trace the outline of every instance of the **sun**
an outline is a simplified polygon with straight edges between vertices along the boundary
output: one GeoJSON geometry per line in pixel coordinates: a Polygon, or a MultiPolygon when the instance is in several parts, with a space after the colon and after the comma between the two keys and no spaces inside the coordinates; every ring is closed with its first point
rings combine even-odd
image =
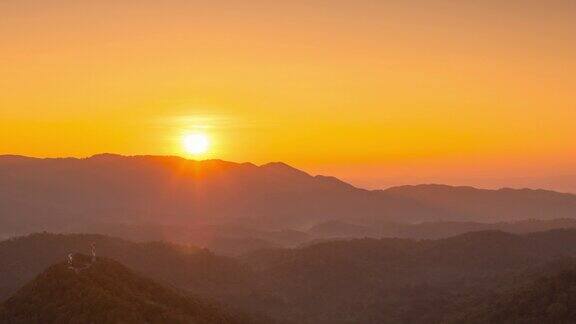
{"type": "Polygon", "coordinates": [[[190,154],[194,155],[198,155],[206,153],[209,149],[210,143],[209,139],[207,135],[202,133],[194,133],[192,134],[188,134],[183,137],[183,146],[185,151],[190,154]]]}

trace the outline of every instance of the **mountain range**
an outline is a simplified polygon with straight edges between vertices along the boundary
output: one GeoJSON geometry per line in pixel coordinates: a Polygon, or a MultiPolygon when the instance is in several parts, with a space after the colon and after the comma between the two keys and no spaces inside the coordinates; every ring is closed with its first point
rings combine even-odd
{"type": "MultiPolygon", "coordinates": [[[[227,229],[242,230],[260,234],[272,232],[274,237],[283,237],[292,243],[311,240],[309,229],[327,222],[340,222],[354,225],[392,229],[398,224],[411,225],[424,222],[469,222],[486,223],[513,222],[532,219],[545,220],[576,217],[576,195],[542,190],[516,189],[486,190],[469,187],[454,187],[443,185],[424,185],[396,187],[383,190],[367,190],[358,188],[332,177],[311,175],[282,163],[271,163],[259,166],[249,163],[236,163],[217,160],[196,161],[166,156],[126,156],[103,154],[83,159],[70,158],[42,159],[8,155],[0,156],[0,238],[45,230],[59,232],[106,232],[107,228],[122,229],[148,240],[162,233],[146,233],[150,229],[163,228],[171,237],[163,238],[181,242],[202,243],[212,241],[215,237],[225,239],[219,243],[233,245],[239,242],[225,242],[232,237],[219,234],[227,229]]],[[[234,239],[251,239],[241,244],[273,246],[265,238],[252,235],[237,235],[234,239]]]]}

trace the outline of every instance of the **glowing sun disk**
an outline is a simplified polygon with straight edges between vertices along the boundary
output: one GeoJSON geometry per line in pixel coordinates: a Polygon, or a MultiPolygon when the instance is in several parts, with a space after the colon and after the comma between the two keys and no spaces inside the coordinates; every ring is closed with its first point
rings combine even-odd
{"type": "Polygon", "coordinates": [[[192,154],[196,155],[206,153],[209,147],[209,141],[208,137],[204,134],[198,133],[193,134],[189,134],[184,136],[183,141],[183,145],[186,152],[192,154]]]}

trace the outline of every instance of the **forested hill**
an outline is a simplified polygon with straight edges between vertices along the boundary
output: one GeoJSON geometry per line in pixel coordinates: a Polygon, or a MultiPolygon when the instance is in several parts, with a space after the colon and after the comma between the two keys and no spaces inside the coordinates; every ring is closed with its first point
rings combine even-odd
{"type": "Polygon", "coordinates": [[[362,239],[325,242],[296,249],[282,249],[263,251],[244,256],[245,261],[257,270],[261,290],[275,297],[266,304],[252,302],[255,310],[274,308],[277,318],[288,319],[296,323],[439,323],[456,312],[471,298],[482,302],[496,291],[523,276],[561,258],[576,256],[576,230],[555,230],[522,235],[518,235],[495,231],[473,232],[445,239],[416,241],[403,239],[362,239]]]}
{"type": "Polygon", "coordinates": [[[74,270],[65,262],[51,266],[4,303],[0,312],[0,322],[5,323],[123,323],[217,323],[255,323],[246,316],[223,310],[217,306],[168,288],[134,273],[119,263],[108,259],[98,258],[89,266],[80,270],[74,270]]]}
{"type": "Polygon", "coordinates": [[[76,234],[63,235],[59,234],[39,233],[0,242],[0,301],[10,296],[19,288],[31,280],[49,266],[64,259],[67,254],[73,252],[89,253],[92,243],[96,246],[98,256],[108,257],[118,261],[130,268],[156,280],[180,285],[195,292],[210,295],[214,294],[221,295],[235,292],[238,286],[245,280],[246,274],[243,268],[233,259],[216,255],[207,250],[188,246],[184,246],[161,242],[137,243],[102,235],[76,234]]]}
{"type": "Polygon", "coordinates": [[[507,290],[476,305],[467,308],[451,319],[448,323],[469,323],[473,324],[492,323],[523,323],[527,324],[554,323],[576,323],[576,266],[573,265],[571,269],[552,275],[543,275],[537,279],[507,290]]]}
{"type": "Polygon", "coordinates": [[[0,287],[11,294],[47,266],[42,264],[62,261],[68,252],[88,251],[91,244],[96,243],[98,255],[116,259],[132,269],[151,278],[188,291],[203,298],[209,298],[253,313],[264,314],[281,323],[335,324],[340,323],[439,323],[468,306],[467,300],[475,300],[479,306],[486,301],[485,296],[491,296],[526,274],[544,271],[549,275],[548,265],[566,257],[576,257],[576,228],[518,235],[497,231],[474,232],[437,240],[385,239],[359,239],[321,242],[296,248],[265,250],[249,254],[237,259],[220,257],[208,251],[162,243],[133,243],[118,239],[96,235],[70,235],[36,234],[0,243],[0,287]],[[24,270],[30,278],[23,281],[24,270]]]}

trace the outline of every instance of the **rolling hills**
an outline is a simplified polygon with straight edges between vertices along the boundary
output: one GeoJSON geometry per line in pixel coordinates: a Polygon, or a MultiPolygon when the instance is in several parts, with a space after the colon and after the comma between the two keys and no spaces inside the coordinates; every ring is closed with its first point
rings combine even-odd
{"type": "Polygon", "coordinates": [[[473,232],[438,240],[384,239],[351,239],[315,243],[296,248],[276,248],[250,253],[238,258],[219,257],[206,250],[163,243],[134,243],[99,235],[73,235],[37,234],[0,242],[0,287],[4,287],[4,297],[9,296],[49,265],[60,261],[71,251],[87,251],[92,243],[96,243],[98,255],[115,258],[133,270],[157,281],[192,292],[202,298],[214,299],[221,303],[256,314],[264,314],[277,321],[289,323],[438,323],[451,318],[470,305],[470,300],[476,300],[478,305],[526,275],[540,272],[550,264],[562,259],[576,257],[576,229],[565,229],[523,234],[514,234],[497,231],[473,232]]]}
{"type": "Polygon", "coordinates": [[[510,286],[494,294],[458,311],[452,316],[446,319],[446,323],[535,323],[576,323],[576,267],[572,259],[571,266],[559,271],[550,271],[541,273],[536,277],[510,286]]]}
{"type": "MultiPolygon", "coordinates": [[[[79,271],[72,270],[67,262],[61,262],[50,267],[21,289],[0,307],[0,322],[5,323],[147,323],[219,323],[254,323],[246,315],[238,314],[222,309],[215,305],[158,284],[131,271],[119,263],[109,259],[97,258],[90,267],[79,271]]],[[[78,254],[76,258],[83,256],[78,254]]]]}
{"type": "Polygon", "coordinates": [[[195,291],[204,295],[213,295],[224,296],[237,293],[237,290],[246,286],[245,281],[250,279],[250,273],[235,260],[230,258],[218,256],[207,250],[161,242],[134,243],[121,239],[100,235],[72,234],[67,235],[57,234],[39,233],[0,242],[0,300],[5,299],[26,283],[31,280],[48,266],[65,259],[68,254],[74,252],[89,253],[92,243],[96,246],[98,255],[114,259],[139,272],[158,281],[177,285],[182,288],[195,291]]]}

